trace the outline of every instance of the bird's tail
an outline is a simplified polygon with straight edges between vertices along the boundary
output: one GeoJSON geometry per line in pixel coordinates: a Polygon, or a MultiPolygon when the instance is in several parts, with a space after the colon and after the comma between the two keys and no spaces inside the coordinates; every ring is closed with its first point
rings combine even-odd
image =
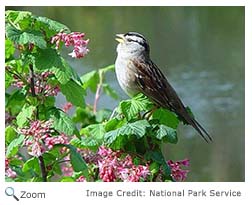
{"type": "Polygon", "coordinates": [[[189,113],[185,112],[183,116],[186,122],[194,128],[201,136],[204,140],[208,143],[213,141],[212,138],[206,130],[192,117],[191,117],[189,113]]]}
{"type": "Polygon", "coordinates": [[[191,124],[197,131],[207,143],[214,141],[212,139],[212,138],[206,130],[193,118],[191,118],[191,124]]]}

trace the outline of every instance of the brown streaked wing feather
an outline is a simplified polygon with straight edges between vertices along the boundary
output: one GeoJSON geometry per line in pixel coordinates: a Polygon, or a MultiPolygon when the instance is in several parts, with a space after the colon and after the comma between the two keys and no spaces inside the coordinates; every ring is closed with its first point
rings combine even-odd
{"type": "Polygon", "coordinates": [[[178,110],[185,109],[184,106],[181,101],[172,87],[168,82],[165,77],[156,65],[151,61],[149,61],[147,65],[142,62],[138,60],[132,60],[133,64],[137,67],[136,72],[136,77],[138,81],[139,86],[142,92],[161,107],[169,109],[179,115],[181,113],[177,113],[178,110]]]}
{"type": "Polygon", "coordinates": [[[194,119],[190,116],[182,102],[178,96],[176,92],[156,65],[150,60],[147,65],[142,61],[136,59],[131,62],[135,65],[135,70],[136,80],[139,86],[138,86],[140,91],[152,100],[159,106],[170,110],[174,112],[186,122],[195,128],[207,143],[208,140],[213,141],[211,137],[201,125],[194,119]]]}

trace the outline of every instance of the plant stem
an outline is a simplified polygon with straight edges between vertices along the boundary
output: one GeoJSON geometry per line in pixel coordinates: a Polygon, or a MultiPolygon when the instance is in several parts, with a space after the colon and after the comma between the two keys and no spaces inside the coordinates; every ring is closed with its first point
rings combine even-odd
{"type": "Polygon", "coordinates": [[[33,65],[31,64],[29,64],[30,72],[30,81],[31,79],[30,85],[32,96],[35,97],[36,96],[35,89],[34,76],[33,65]]]}
{"type": "Polygon", "coordinates": [[[43,181],[46,182],[47,182],[47,174],[44,161],[43,156],[39,156],[38,159],[39,159],[39,163],[41,171],[43,181]]]}
{"type": "Polygon", "coordinates": [[[99,84],[97,86],[95,97],[93,109],[93,112],[96,113],[97,111],[97,107],[98,101],[101,95],[103,80],[103,72],[101,71],[99,71],[99,84]]]}
{"type": "MultiPolygon", "coordinates": [[[[34,78],[34,74],[33,65],[31,64],[29,64],[30,74],[30,85],[32,97],[36,97],[35,88],[34,78]]],[[[44,160],[42,155],[38,157],[40,167],[41,171],[42,178],[45,183],[47,180],[47,174],[45,165],[44,160]]],[[[38,105],[37,108],[36,113],[36,117],[38,120],[38,105]]]]}

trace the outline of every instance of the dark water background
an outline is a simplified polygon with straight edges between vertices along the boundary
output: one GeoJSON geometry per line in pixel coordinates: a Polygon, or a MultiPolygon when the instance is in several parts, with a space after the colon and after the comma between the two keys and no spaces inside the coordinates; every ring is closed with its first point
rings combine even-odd
{"type": "MultiPolygon", "coordinates": [[[[215,141],[211,144],[205,143],[192,128],[181,125],[178,132],[179,140],[177,145],[166,145],[163,150],[167,158],[175,160],[189,158],[191,163],[188,181],[244,181],[245,152],[244,139],[245,134],[244,81],[245,70],[244,63],[244,35],[245,28],[244,7],[14,7],[6,9],[25,10],[31,11],[35,14],[48,17],[66,25],[73,31],[85,32],[90,41],[90,53],[83,59],[73,61],[70,57],[66,57],[80,75],[88,71],[114,63],[116,57],[114,35],[118,33],[123,33],[129,31],[136,31],[144,34],[150,43],[152,60],[161,68],[185,104],[190,106],[197,118],[211,134],[215,141]]],[[[119,93],[122,99],[128,98],[119,87],[114,74],[107,75],[107,80],[119,93]]],[[[102,96],[99,106],[113,109],[118,102],[102,96]]],[[[59,104],[63,102],[64,98],[59,98],[59,104]]],[[[87,100],[92,103],[93,95],[87,100]]]]}

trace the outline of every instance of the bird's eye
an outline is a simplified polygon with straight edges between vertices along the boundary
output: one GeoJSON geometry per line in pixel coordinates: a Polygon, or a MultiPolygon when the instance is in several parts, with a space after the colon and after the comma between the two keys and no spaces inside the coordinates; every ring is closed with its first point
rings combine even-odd
{"type": "Polygon", "coordinates": [[[137,42],[135,40],[131,39],[127,39],[128,42],[137,42]]]}
{"type": "Polygon", "coordinates": [[[130,42],[134,42],[141,45],[143,44],[139,41],[135,39],[128,38],[127,41],[130,42]]]}

